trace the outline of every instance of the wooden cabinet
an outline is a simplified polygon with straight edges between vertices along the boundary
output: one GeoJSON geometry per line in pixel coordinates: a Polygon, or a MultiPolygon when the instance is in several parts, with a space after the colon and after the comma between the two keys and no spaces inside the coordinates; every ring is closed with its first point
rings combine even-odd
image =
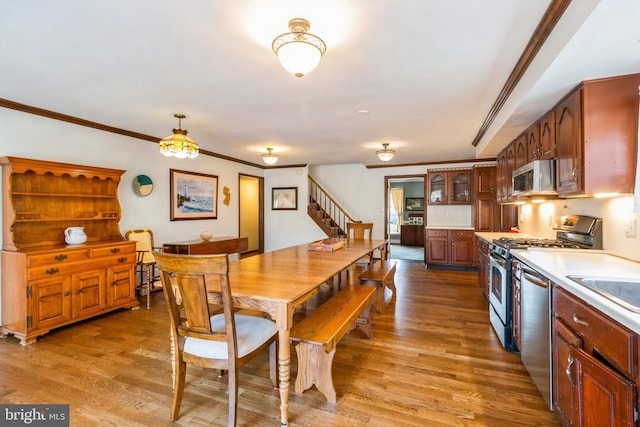
{"type": "Polygon", "coordinates": [[[401,225],[400,236],[400,244],[407,246],[424,246],[424,235],[425,233],[423,225],[410,225],[401,225]]]}
{"type": "Polygon", "coordinates": [[[553,290],[554,321],[553,326],[553,361],[554,407],[565,424],[571,426],[591,425],[595,426],[606,425],[616,426],[635,425],[634,411],[637,406],[638,364],[638,335],[634,333],[556,285],[553,290]]]}
{"type": "Polygon", "coordinates": [[[451,204],[463,205],[471,203],[471,196],[472,186],[470,169],[462,170],[430,170],[427,175],[427,203],[434,205],[453,205],[451,204]]]}
{"type": "Polygon", "coordinates": [[[525,165],[529,162],[530,157],[529,153],[528,137],[528,133],[526,132],[519,137],[515,140],[513,148],[514,152],[514,161],[513,170],[517,169],[525,165]]]}
{"type": "Polygon", "coordinates": [[[538,145],[533,148],[531,152],[533,156],[531,160],[548,160],[556,157],[555,120],[555,111],[551,109],[539,122],[539,132],[540,136],[538,145]]]}
{"type": "Polygon", "coordinates": [[[557,187],[559,196],[593,195],[599,193],[632,193],[634,187],[637,140],[638,100],[638,86],[640,82],[640,74],[584,82],[560,102],[555,109],[555,118],[557,187]]]}
{"type": "Polygon", "coordinates": [[[211,239],[208,241],[198,240],[167,243],[163,244],[163,252],[179,254],[216,254],[229,253],[229,254],[245,252],[248,248],[248,237],[241,237],[239,238],[230,236],[228,237],[219,237],[211,239]]]}
{"type": "Polygon", "coordinates": [[[512,193],[512,174],[515,164],[515,143],[511,143],[497,155],[497,172],[498,176],[497,183],[497,187],[498,191],[497,196],[497,201],[500,203],[506,203],[514,200],[512,193]]]}
{"type": "Polygon", "coordinates": [[[477,255],[478,277],[480,286],[485,299],[489,300],[489,242],[481,238],[477,238],[477,255]]]}
{"type": "Polygon", "coordinates": [[[540,148],[540,124],[541,123],[537,122],[527,130],[525,134],[526,138],[526,164],[532,161],[537,159],[539,154],[540,148]]]}
{"type": "Polygon", "coordinates": [[[517,225],[517,209],[515,205],[509,204],[500,205],[497,200],[497,166],[479,166],[473,168],[474,186],[474,226],[476,231],[486,231],[490,232],[509,231],[513,227],[517,225]]]}
{"type": "Polygon", "coordinates": [[[431,229],[427,228],[425,244],[427,255],[427,264],[435,265],[459,267],[471,267],[475,264],[474,235],[474,230],[463,230],[431,229]]]}
{"type": "Polygon", "coordinates": [[[119,231],[120,210],[117,194],[117,186],[124,171],[8,157],[1,158],[3,182],[3,250],[1,255],[2,271],[2,337],[12,333],[24,344],[29,344],[52,329],[119,308],[139,306],[135,294],[134,268],[136,260],[135,242],[125,241],[119,231]],[[65,245],[64,230],[72,226],[83,226],[88,237],[87,242],[80,245],[65,245]]]}

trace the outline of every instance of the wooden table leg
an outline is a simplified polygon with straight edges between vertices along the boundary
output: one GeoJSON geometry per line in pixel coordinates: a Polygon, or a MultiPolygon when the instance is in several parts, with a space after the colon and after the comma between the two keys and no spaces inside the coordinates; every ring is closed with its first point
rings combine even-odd
{"type": "Polygon", "coordinates": [[[290,387],[290,347],[289,343],[290,335],[290,330],[286,328],[284,329],[279,329],[279,334],[278,338],[279,342],[278,355],[279,385],[281,403],[280,407],[281,411],[281,427],[288,427],[288,403],[290,387]]]}
{"type": "Polygon", "coordinates": [[[355,271],[356,264],[354,263],[348,267],[348,275],[347,273],[348,281],[348,285],[354,285],[356,284],[355,271]]]}

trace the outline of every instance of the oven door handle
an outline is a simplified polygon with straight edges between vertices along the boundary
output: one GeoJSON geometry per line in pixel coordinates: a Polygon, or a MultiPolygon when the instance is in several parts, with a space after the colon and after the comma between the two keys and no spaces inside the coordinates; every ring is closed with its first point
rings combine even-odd
{"type": "Polygon", "coordinates": [[[503,267],[505,267],[506,263],[506,261],[500,258],[495,257],[491,256],[490,259],[492,261],[493,261],[503,267]]]}
{"type": "Polygon", "coordinates": [[[523,269],[522,274],[522,279],[526,279],[529,282],[533,284],[543,288],[547,288],[549,285],[549,280],[545,278],[543,278],[538,275],[534,273],[535,275],[530,274],[533,273],[531,270],[523,269]]]}

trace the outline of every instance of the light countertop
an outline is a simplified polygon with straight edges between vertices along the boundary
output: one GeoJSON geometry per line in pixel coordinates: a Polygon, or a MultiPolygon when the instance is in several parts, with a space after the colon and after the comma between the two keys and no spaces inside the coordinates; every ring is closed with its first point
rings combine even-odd
{"type": "Polygon", "coordinates": [[[530,248],[522,250],[511,250],[512,254],[523,262],[541,273],[563,288],[635,332],[640,333],[640,314],[626,309],[584,286],[577,283],[565,276],[571,275],[594,276],[600,277],[636,279],[640,278],[640,263],[607,254],[602,251],[592,250],[530,248]]]}

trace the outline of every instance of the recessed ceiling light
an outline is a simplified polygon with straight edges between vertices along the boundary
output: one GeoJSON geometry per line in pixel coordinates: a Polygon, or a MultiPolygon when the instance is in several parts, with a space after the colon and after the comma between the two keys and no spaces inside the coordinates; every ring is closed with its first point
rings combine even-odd
{"type": "Polygon", "coordinates": [[[363,116],[365,116],[369,114],[369,110],[363,109],[359,109],[361,110],[358,110],[357,114],[363,116]]]}

